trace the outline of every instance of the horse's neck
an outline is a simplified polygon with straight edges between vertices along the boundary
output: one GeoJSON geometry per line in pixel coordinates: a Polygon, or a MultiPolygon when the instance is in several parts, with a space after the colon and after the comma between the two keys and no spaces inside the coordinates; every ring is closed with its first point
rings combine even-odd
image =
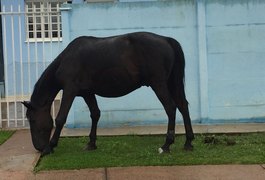
{"type": "Polygon", "coordinates": [[[48,67],[43,73],[35,85],[34,90],[31,97],[31,103],[37,107],[45,107],[49,108],[51,105],[56,96],[60,90],[61,89],[56,81],[55,74],[58,64],[58,63],[53,62],[48,67]]]}
{"type": "Polygon", "coordinates": [[[39,107],[50,107],[53,101],[58,93],[60,89],[54,85],[56,84],[54,83],[49,80],[50,81],[44,81],[39,84],[35,84],[39,86],[38,87],[34,89],[33,93],[31,97],[31,103],[36,106],[39,107]]]}

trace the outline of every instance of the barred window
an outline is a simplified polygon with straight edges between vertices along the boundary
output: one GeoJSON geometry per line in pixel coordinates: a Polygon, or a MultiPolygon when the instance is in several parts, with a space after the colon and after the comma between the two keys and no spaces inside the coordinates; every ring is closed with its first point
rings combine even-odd
{"type": "Polygon", "coordinates": [[[26,26],[27,40],[39,40],[44,41],[42,40],[48,41],[57,40],[55,41],[61,40],[62,36],[61,19],[61,15],[59,9],[60,5],[65,1],[60,0],[55,1],[49,0],[43,1],[25,0],[26,20],[26,26]]]}

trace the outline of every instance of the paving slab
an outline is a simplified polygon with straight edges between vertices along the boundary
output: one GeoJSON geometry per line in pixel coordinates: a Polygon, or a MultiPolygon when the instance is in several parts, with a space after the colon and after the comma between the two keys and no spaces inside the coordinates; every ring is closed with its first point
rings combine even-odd
{"type": "Polygon", "coordinates": [[[67,170],[49,171],[43,171],[36,174],[35,177],[38,180],[43,180],[54,179],[55,176],[56,178],[56,180],[72,180],[76,179],[81,180],[106,180],[107,178],[105,172],[105,168],[98,168],[96,169],[90,169],[72,170],[67,170]]]}
{"type": "Polygon", "coordinates": [[[0,179],[3,180],[25,180],[32,179],[34,178],[33,169],[39,157],[39,153],[35,150],[32,144],[29,130],[17,130],[12,136],[12,137],[3,144],[0,147],[0,179]]]}
{"type": "Polygon", "coordinates": [[[210,180],[214,179],[223,180],[248,180],[252,179],[259,180],[265,180],[265,170],[261,166],[257,165],[200,165],[198,166],[176,166],[160,167],[162,166],[154,167],[140,167],[118,168],[108,168],[107,174],[108,180],[145,180],[149,179],[156,180],[210,180]]]}
{"type": "Polygon", "coordinates": [[[32,144],[29,130],[17,130],[10,139],[0,146],[0,169],[3,170],[32,171],[34,166],[37,161],[39,154],[34,148],[32,144]]]}
{"type": "Polygon", "coordinates": [[[13,170],[6,171],[0,170],[0,179],[3,180],[33,180],[35,179],[35,175],[30,171],[11,171],[13,170]]]}

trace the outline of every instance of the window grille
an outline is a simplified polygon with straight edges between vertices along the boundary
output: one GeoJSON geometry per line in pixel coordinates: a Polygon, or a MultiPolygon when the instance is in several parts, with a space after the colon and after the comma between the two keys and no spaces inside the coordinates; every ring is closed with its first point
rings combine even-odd
{"type": "Polygon", "coordinates": [[[51,41],[60,39],[61,41],[62,36],[61,19],[61,15],[59,9],[60,5],[64,2],[62,1],[26,1],[25,3],[26,17],[26,26],[27,40],[29,41],[34,40],[32,41],[40,40],[51,41]]]}

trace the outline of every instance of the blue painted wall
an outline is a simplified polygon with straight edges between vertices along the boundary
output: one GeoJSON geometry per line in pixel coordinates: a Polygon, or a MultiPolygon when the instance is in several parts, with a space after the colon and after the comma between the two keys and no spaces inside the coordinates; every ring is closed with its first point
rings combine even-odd
{"type": "MultiPolygon", "coordinates": [[[[142,1],[126,0],[104,3],[83,3],[79,0],[72,4],[62,6],[63,41],[59,46],[53,45],[53,52],[58,52],[77,36],[85,35],[102,37],[138,31],[148,31],[167,36],[173,37],[181,43],[186,57],[186,91],[193,123],[219,123],[242,122],[265,122],[265,12],[265,1],[257,0],[179,0],[157,1],[142,1]]],[[[150,88],[144,87],[124,97],[109,99],[98,97],[99,105],[102,111],[102,115],[99,125],[105,127],[135,125],[167,124],[166,115],[161,105],[150,88]]],[[[76,98],[68,118],[67,127],[85,127],[91,124],[88,109],[81,98],[76,98]]],[[[24,0],[2,0],[2,4],[19,2],[23,5],[24,0]]],[[[52,60],[57,53],[46,53],[48,62],[52,60]]],[[[41,62],[33,62],[31,71],[35,72],[36,66],[41,66],[41,62]]],[[[176,122],[182,122],[182,118],[178,112],[176,122]]],[[[13,63],[9,62],[10,71],[13,67],[13,63]]],[[[10,86],[10,94],[15,93],[10,86]]],[[[34,58],[34,49],[30,56],[34,58]]],[[[20,78],[19,71],[16,78],[20,78]]],[[[37,44],[42,48],[43,44],[37,44]]],[[[33,49],[35,44],[31,44],[33,49]]],[[[45,48],[49,52],[49,47],[45,48]]],[[[20,92],[19,88],[16,92],[20,92]]]]}
{"type": "MultiPolygon", "coordinates": [[[[64,20],[69,31],[65,31],[69,41],[81,35],[89,35],[103,37],[137,31],[148,31],[175,38],[182,44],[186,58],[186,87],[187,97],[190,103],[191,116],[193,123],[256,122],[265,122],[265,32],[265,2],[256,0],[236,0],[232,1],[220,0],[175,0],[171,1],[98,3],[92,3],[81,5],[68,5],[71,10],[65,12],[64,20]]],[[[167,124],[166,115],[151,89],[144,87],[124,97],[114,99],[98,98],[102,113],[100,125],[109,127],[114,126],[151,124],[167,124]]],[[[90,126],[89,112],[82,99],[76,99],[68,123],[69,127],[90,126]]],[[[177,122],[182,122],[181,114],[177,114],[177,122]]]]}
{"type": "Polygon", "coordinates": [[[206,0],[206,7],[207,46],[208,68],[208,79],[209,101],[209,120],[213,122],[223,120],[227,121],[234,120],[238,120],[250,122],[255,121],[260,121],[264,122],[265,110],[265,23],[265,1],[252,0],[224,1],[216,1],[206,0]]]}

